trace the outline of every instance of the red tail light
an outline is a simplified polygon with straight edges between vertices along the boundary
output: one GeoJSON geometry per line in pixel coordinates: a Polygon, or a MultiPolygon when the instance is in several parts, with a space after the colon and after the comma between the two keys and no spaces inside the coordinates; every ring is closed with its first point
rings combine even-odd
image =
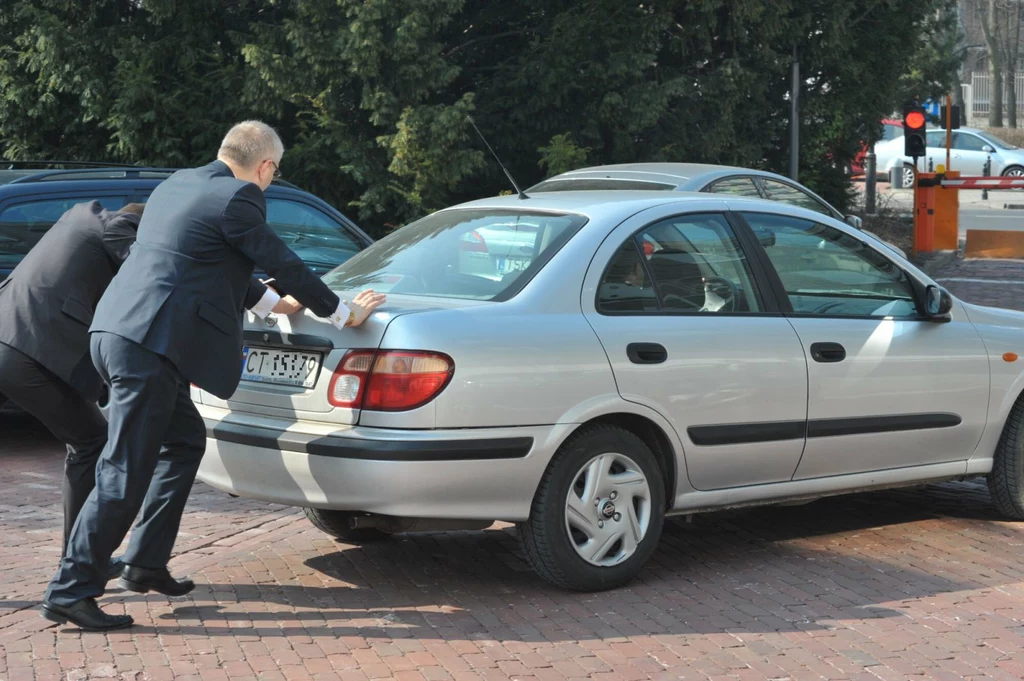
{"type": "Polygon", "coordinates": [[[354,350],[346,354],[330,379],[328,401],[336,407],[381,411],[403,411],[415,409],[428,403],[444,390],[453,375],[454,363],[450,357],[440,353],[417,351],[372,351],[354,350]]]}
{"type": "Polygon", "coordinates": [[[487,248],[486,243],[480,234],[474,230],[474,231],[467,233],[461,242],[460,247],[461,250],[467,252],[480,252],[487,253],[487,248]]]}

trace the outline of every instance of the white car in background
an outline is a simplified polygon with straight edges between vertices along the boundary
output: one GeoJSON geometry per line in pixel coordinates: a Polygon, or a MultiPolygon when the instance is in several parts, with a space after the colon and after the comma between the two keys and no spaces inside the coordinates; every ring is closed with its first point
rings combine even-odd
{"type": "MultiPolygon", "coordinates": [[[[964,176],[984,176],[986,162],[991,161],[989,176],[1024,177],[1024,149],[1012,145],[986,132],[972,128],[960,128],[952,132],[950,160],[950,169],[958,171],[964,176]]],[[[887,175],[895,168],[903,168],[903,187],[913,186],[914,174],[913,159],[904,155],[904,137],[899,137],[875,145],[876,163],[879,172],[887,175]]],[[[946,131],[939,129],[926,130],[927,157],[918,160],[918,170],[927,171],[940,165],[946,166],[946,131]]]]}

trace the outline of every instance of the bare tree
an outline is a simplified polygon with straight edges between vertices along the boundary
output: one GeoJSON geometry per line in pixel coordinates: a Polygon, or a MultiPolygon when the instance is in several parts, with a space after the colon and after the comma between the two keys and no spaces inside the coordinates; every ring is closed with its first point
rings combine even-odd
{"type": "Polygon", "coordinates": [[[1017,117],[1017,100],[1016,73],[1020,58],[1021,23],[1024,18],[1024,2],[1020,0],[1007,0],[1006,15],[1006,34],[1004,42],[1004,63],[1006,83],[1007,105],[1007,123],[1010,128],[1016,128],[1018,124],[1017,117]]]}
{"type": "Polygon", "coordinates": [[[996,0],[987,0],[987,4],[980,20],[987,48],[989,65],[989,126],[995,128],[1003,126],[1003,43],[1001,39],[1002,30],[1004,26],[1000,20],[1002,18],[1001,3],[996,0]]]}

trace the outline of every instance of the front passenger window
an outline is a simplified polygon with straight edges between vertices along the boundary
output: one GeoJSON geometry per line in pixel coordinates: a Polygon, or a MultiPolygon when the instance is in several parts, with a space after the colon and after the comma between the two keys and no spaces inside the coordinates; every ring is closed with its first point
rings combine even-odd
{"type": "Polygon", "coordinates": [[[831,217],[832,213],[829,209],[815,198],[793,186],[777,181],[769,179],[761,179],[770,200],[808,209],[831,217]]]}
{"type": "Polygon", "coordinates": [[[774,234],[776,243],[766,248],[767,255],[782,282],[794,312],[800,314],[846,317],[886,317],[909,318],[918,315],[912,286],[906,274],[893,262],[867,244],[839,229],[811,221],[780,215],[744,212],[743,216],[754,229],[774,234]]]}

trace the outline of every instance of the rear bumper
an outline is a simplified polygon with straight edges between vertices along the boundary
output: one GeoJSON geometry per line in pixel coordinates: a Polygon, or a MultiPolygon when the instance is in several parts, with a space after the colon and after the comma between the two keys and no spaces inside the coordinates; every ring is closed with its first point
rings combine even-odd
{"type": "Polygon", "coordinates": [[[243,415],[197,405],[207,425],[207,448],[197,479],[215,488],[239,496],[287,505],[364,512],[403,517],[517,521],[526,519],[539,481],[550,459],[555,427],[540,427],[435,431],[404,431],[342,426],[329,429],[320,425],[243,415]]]}

